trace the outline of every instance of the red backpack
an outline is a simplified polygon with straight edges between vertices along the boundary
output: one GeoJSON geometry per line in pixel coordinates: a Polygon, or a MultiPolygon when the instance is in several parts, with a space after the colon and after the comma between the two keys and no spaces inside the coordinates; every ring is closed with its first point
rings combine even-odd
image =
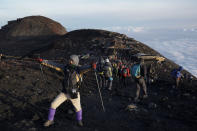
{"type": "Polygon", "coordinates": [[[123,76],[126,77],[130,77],[131,75],[130,76],[130,72],[129,68],[123,68],[122,73],[123,76]]]}
{"type": "Polygon", "coordinates": [[[131,76],[130,71],[129,67],[128,69],[127,67],[127,74],[129,78],[131,76]]]}

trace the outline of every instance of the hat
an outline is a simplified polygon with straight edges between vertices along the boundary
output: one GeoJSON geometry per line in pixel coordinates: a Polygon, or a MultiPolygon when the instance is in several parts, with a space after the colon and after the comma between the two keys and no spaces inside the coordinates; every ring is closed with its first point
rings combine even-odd
{"type": "Polygon", "coordinates": [[[177,69],[180,71],[184,70],[183,69],[183,67],[181,66],[177,69]]]}
{"type": "Polygon", "coordinates": [[[102,58],[104,57],[100,57],[99,62],[101,63],[105,63],[104,59],[102,58]]]}
{"type": "Polygon", "coordinates": [[[73,65],[78,65],[79,63],[79,57],[76,55],[71,55],[70,58],[73,62],[73,65]]]}
{"type": "Polygon", "coordinates": [[[110,61],[109,60],[108,57],[105,61],[106,63],[110,61]]]}

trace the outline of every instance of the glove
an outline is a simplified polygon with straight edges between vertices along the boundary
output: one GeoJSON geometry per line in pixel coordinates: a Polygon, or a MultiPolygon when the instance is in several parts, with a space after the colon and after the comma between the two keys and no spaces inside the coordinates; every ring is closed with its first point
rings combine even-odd
{"type": "Polygon", "coordinates": [[[3,59],[7,59],[5,58],[7,57],[2,54],[0,54],[0,60],[3,59]]]}
{"type": "Polygon", "coordinates": [[[92,67],[95,71],[96,69],[96,63],[92,63],[92,67]]]}
{"type": "Polygon", "coordinates": [[[35,60],[39,62],[42,63],[43,59],[39,58],[38,58],[35,60]]]}

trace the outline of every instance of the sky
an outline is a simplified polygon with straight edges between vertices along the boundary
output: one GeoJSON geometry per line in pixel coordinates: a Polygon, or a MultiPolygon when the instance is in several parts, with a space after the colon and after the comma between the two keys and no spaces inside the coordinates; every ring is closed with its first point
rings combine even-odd
{"type": "Polygon", "coordinates": [[[53,19],[59,22],[67,28],[104,28],[118,26],[124,27],[131,26],[137,27],[139,26],[155,28],[173,28],[184,27],[197,26],[197,0],[0,0],[0,26],[5,25],[7,21],[32,15],[40,15],[48,17],[53,19]]]}
{"type": "Polygon", "coordinates": [[[197,47],[197,0],[0,0],[0,27],[7,24],[7,21],[14,20],[28,16],[37,15],[48,17],[60,23],[69,31],[76,29],[92,28],[101,29],[122,33],[146,44],[156,50],[169,59],[170,59],[181,65],[192,73],[197,77],[197,57],[196,53],[197,47]]]}

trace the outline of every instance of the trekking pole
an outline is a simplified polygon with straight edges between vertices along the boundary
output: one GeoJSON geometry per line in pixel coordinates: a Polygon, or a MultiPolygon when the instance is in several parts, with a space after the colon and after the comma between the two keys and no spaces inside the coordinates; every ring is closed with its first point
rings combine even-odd
{"type": "MultiPolygon", "coordinates": [[[[41,64],[40,62],[40,67],[42,75],[43,78],[46,84],[47,84],[47,81],[44,75],[43,69],[41,64]]],[[[40,59],[40,56],[39,57],[40,59]]]]}
{"type": "Polygon", "coordinates": [[[46,83],[46,77],[45,79],[43,69],[41,64],[40,63],[40,67],[42,75],[46,83]]]}
{"type": "Polygon", "coordinates": [[[100,89],[98,80],[97,75],[95,70],[95,75],[97,83],[97,85],[100,97],[103,110],[105,113],[105,109],[102,97],[100,89]]]}

